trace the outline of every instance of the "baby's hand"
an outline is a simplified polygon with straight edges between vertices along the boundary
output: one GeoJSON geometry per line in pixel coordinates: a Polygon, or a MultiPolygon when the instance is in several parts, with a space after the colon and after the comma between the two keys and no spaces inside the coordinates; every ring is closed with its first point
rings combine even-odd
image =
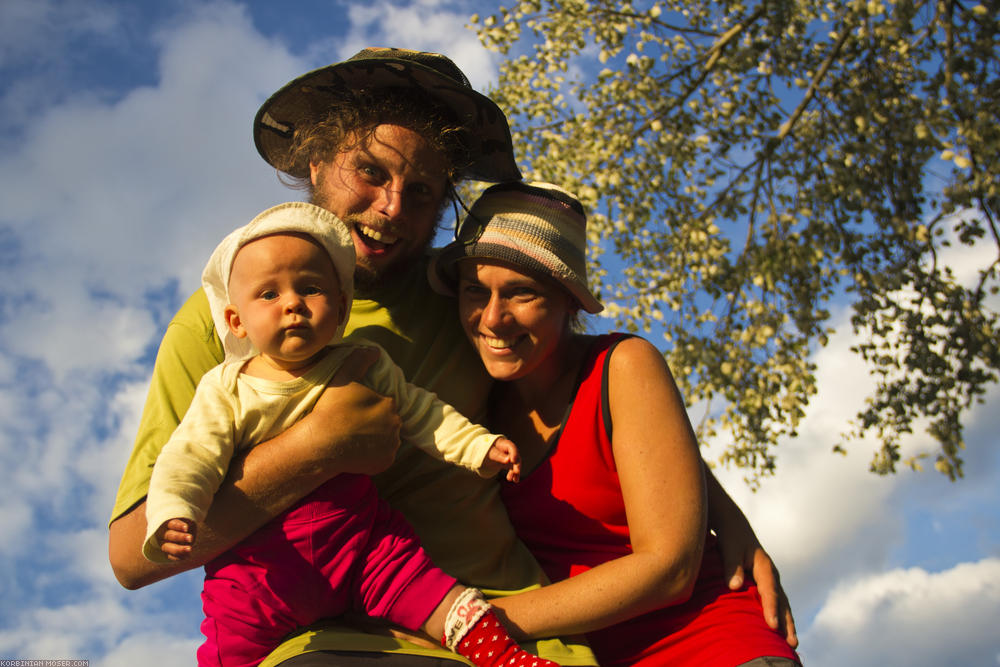
{"type": "Polygon", "coordinates": [[[507,438],[501,437],[496,439],[490,448],[485,459],[508,469],[506,479],[511,482],[518,482],[520,478],[521,464],[521,459],[517,448],[515,444],[507,438]]]}
{"type": "Polygon", "coordinates": [[[185,519],[175,518],[165,522],[157,532],[162,551],[166,554],[169,560],[183,560],[190,556],[196,537],[196,523],[185,519]]]}

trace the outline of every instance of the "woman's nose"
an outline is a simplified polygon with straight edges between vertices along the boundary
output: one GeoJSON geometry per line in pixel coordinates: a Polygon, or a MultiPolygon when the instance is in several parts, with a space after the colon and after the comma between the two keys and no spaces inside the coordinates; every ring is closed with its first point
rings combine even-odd
{"type": "Polygon", "coordinates": [[[505,318],[506,312],[502,299],[495,295],[492,295],[483,310],[481,317],[483,324],[490,328],[493,328],[502,324],[505,318]]]}

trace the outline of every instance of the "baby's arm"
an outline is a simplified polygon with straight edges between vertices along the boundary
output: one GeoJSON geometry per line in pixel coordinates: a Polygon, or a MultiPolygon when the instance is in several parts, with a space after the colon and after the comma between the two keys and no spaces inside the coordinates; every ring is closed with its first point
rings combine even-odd
{"type": "Polygon", "coordinates": [[[204,520],[232,459],[237,438],[233,394],[221,380],[221,368],[217,367],[201,378],[190,407],[157,458],[151,475],[146,504],[147,533],[142,549],[143,554],[153,562],[184,559],[191,553],[193,525],[204,520]],[[178,520],[185,522],[179,531],[168,524],[178,520]]]}
{"type": "Polygon", "coordinates": [[[496,439],[487,453],[486,460],[483,467],[489,469],[493,463],[507,470],[506,479],[510,482],[519,483],[521,467],[521,459],[516,445],[510,440],[501,436],[496,439]]]}
{"type": "Polygon", "coordinates": [[[440,460],[457,465],[476,472],[483,477],[495,475],[500,466],[492,461],[490,453],[493,444],[502,436],[490,433],[487,429],[470,421],[449,404],[443,402],[433,393],[406,381],[402,371],[384,352],[370,369],[363,382],[378,393],[394,398],[402,424],[401,436],[404,440],[440,460]]]}

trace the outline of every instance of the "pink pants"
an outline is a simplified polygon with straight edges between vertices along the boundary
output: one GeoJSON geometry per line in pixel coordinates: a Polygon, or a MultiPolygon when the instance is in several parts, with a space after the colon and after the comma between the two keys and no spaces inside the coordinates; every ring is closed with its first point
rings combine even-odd
{"type": "Polygon", "coordinates": [[[207,641],[197,651],[198,665],[257,665],[293,630],[351,610],[386,619],[411,630],[419,628],[455,583],[455,579],[433,566],[406,520],[379,497],[369,477],[359,475],[340,475],[322,486],[229,551],[207,565],[202,600],[206,617],[201,626],[207,641]]]}

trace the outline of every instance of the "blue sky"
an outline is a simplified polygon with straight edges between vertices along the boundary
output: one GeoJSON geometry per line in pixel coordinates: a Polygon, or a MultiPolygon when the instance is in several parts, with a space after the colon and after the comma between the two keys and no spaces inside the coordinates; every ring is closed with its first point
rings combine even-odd
{"type": "MultiPolygon", "coordinates": [[[[131,593],[114,582],[106,557],[107,517],[137,423],[155,349],[170,314],[195,287],[206,257],[224,234],[270,205],[301,196],[283,187],[254,151],[249,130],[253,114],[266,96],[299,73],[349,56],[368,44],[442,51],[457,61],[479,90],[495,79],[498,62],[464,26],[475,5],[445,1],[373,2],[363,8],[317,0],[289,3],[2,0],[0,12],[0,272],[8,289],[0,290],[0,533],[0,658],[88,658],[92,665],[189,665],[200,635],[199,575],[190,574],[131,593]]],[[[1000,509],[999,391],[969,417],[966,479],[953,485],[933,472],[878,478],[866,472],[872,443],[861,443],[842,458],[829,451],[872,384],[865,370],[848,351],[852,338],[845,313],[838,313],[830,345],[816,354],[821,386],[797,440],[779,446],[778,473],[752,495],[736,470],[718,474],[745,510],[780,566],[798,618],[803,656],[809,665],[881,665],[1000,664],[1000,509]]],[[[980,265],[986,256],[973,247],[947,259],[957,268],[980,265]]],[[[932,452],[930,440],[918,432],[907,450],[932,452]]]]}

